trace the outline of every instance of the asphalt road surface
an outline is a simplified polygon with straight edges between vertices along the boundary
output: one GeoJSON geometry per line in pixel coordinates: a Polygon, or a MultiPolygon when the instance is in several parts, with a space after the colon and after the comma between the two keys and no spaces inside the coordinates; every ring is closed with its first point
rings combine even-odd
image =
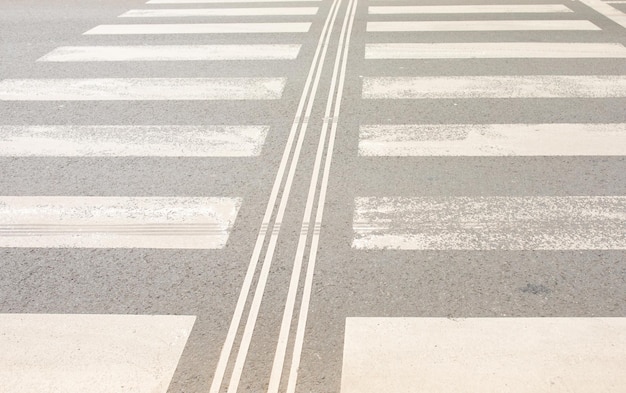
{"type": "Polygon", "coordinates": [[[626,392],[626,2],[615,0],[149,0],[0,0],[0,393],[152,392],[383,393],[432,392],[626,392]]]}

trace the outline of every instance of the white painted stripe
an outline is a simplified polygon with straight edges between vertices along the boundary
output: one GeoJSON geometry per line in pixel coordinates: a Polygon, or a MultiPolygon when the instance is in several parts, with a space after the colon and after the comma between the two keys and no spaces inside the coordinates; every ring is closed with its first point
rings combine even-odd
{"type": "Polygon", "coordinates": [[[275,22],[273,23],[209,23],[187,24],[136,24],[100,25],[84,33],[86,35],[148,35],[187,34],[221,34],[244,33],[304,33],[309,31],[311,23],[307,22],[275,22]]]}
{"type": "Polygon", "coordinates": [[[610,4],[626,4],[626,0],[615,0],[611,1],[604,1],[605,3],[610,4]]]}
{"type": "Polygon", "coordinates": [[[624,13],[610,5],[599,0],[580,0],[580,1],[596,11],[601,14],[623,27],[626,28],[626,13],[624,13]]]}
{"type": "Polygon", "coordinates": [[[90,126],[55,126],[0,126],[0,156],[5,156],[108,157],[132,156],[175,157],[243,157],[259,155],[269,128],[268,126],[90,126]]]}
{"type": "Polygon", "coordinates": [[[587,20],[483,20],[479,21],[377,21],[367,22],[367,32],[439,32],[462,31],[536,31],[569,30],[576,31],[601,30],[598,26],[587,20]]]}
{"type": "Polygon", "coordinates": [[[533,196],[533,197],[364,197],[355,199],[354,232],[353,248],[362,249],[443,250],[599,250],[626,249],[626,196],[583,196],[563,197],[533,196]]]}
{"type": "Polygon", "coordinates": [[[240,3],[263,3],[286,2],[317,2],[323,0],[150,0],[145,4],[217,4],[240,3]]]}
{"type": "Polygon", "coordinates": [[[4,393],[48,392],[53,393],[109,393],[113,392],[166,393],[194,323],[196,316],[124,315],[0,314],[0,385],[4,393]]]}
{"type": "Polygon", "coordinates": [[[209,197],[50,197],[28,196],[0,196],[0,247],[103,248],[157,248],[212,249],[221,248],[225,245],[241,204],[241,198],[209,197]]]}
{"type": "Polygon", "coordinates": [[[613,124],[465,124],[429,125],[424,124],[406,125],[365,125],[360,127],[359,154],[363,156],[568,156],[626,156],[626,123],[613,124]]]}
{"type": "Polygon", "coordinates": [[[501,5],[461,5],[439,6],[372,6],[368,7],[368,14],[465,14],[488,13],[563,13],[573,12],[563,4],[538,4],[508,5],[503,4],[501,5]]]}
{"type": "Polygon", "coordinates": [[[0,100],[29,101],[50,101],[59,100],[78,101],[101,100],[265,100],[280,99],[286,82],[285,78],[127,78],[123,79],[103,78],[101,79],[9,79],[0,81],[0,100]]]}
{"type": "Polygon", "coordinates": [[[499,58],[626,58],[626,47],[620,44],[608,43],[547,43],[525,42],[494,42],[492,43],[372,43],[366,44],[365,53],[365,59],[446,59],[499,58]]]}
{"type": "Polygon", "coordinates": [[[550,392],[585,393],[591,392],[622,393],[626,384],[624,365],[626,361],[626,318],[378,318],[346,318],[341,393],[415,392],[418,386],[420,391],[433,393],[464,392],[468,393],[489,392],[529,393],[550,392]]]}
{"type": "Polygon", "coordinates": [[[291,60],[297,58],[301,45],[291,44],[282,45],[278,44],[254,44],[250,45],[148,45],[126,46],[77,46],[59,47],[37,61],[58,62],[121,61],[213,61],[236,60],[291,60]]]}
{"type": "Polygon", "coordinates": [[[275,8],[265,7],[259,7],[255,8],[200,8],[178,9],[137,9],[128,11],[118,17],[138,18],[167,17],[192,17],[215,16],[285,16],[308,15],[316,15],[318,11],[318,7],[279,7],[275,8]]]}
{"type": "Polygon", "coordinates": [[[363,79],[363,98],[372,99],[414,99],[467,98],[557,98],[578,97],[582,98],[619,97],[626,97],[626,77],[619,75],[587,76],[563,76],[542,75],[538,76],[464,76],[442,77],[367,77],[363,79]]]}

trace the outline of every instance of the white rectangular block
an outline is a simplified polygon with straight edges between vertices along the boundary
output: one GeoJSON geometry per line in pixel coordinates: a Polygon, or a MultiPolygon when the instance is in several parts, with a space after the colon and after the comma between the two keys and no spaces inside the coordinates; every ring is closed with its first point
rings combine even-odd
{"type": "Polygon", "coordinates": [[[280,99],[286,82],[286,78],[119,78],[102,78],[100,79],[12,79],[0,80],[0,101],[58,101],[125,100],[259,100],[280,99]]]}
{"type": "Polygon", "coordinates": [[[140,9],[130,10],[118,17],[127,18],[143,18],[176,17],[199,17],[222,16],[286,16],[309,15],[317,15],[318,7],[257,7],[255,8],[198,8],[176,9],[140,9]]]}
{"type": "Polygon", "coordinates": [[[56,62],[85,62],[128,61],[220,61],[243,60],[292,60],[297,58],[301,45],[291,44],[280,45],[253,44],[249,45],[147,45],[125,46],[70,46],[57,48],[37,61],[56,62]]]}
{"type": "Polygon", "coordinates": [[[626,155],[626,123],[606,124],[577,124],[450,124],[364,125],[360,127],[359,154],[363,156],[621,156],[626,155]]]}
{"type": "Polygon", "coordinates": [[[186,24],[135,24],[101,25],[96,27],[84,33],[86,35],[157,35],[180,34],[228,34],[245,33],[249,34],[254,33],[304,33],[309,31],[311,23],[307,22],[276,22],[272,23],[208,23],[186,24]]]}
{"type": "Polygon", "coordinates": [[[465,5],[431,6],[372,6],[368,7],[368,14],[466,14],[489,13],[567,13],[573,11],[563,4],[526,4],[518,5],[496,4],[490,4],[488,5],[465,5]]]}
{"type": "Polygon", "coordinates": [[[535,75],[531,76],[463,76],[441,77],[363,77],[363,84],[362,97],[366,99],[438,99],[455,98],[459,99],[482,98],[580,98],[626,97],[626,76],[616,75],[589,76],[563,75],[535,75]]]}
{"type": "Polygon", "coordinates": [[[353,224],[354,231],[353,248],[361,249],[437,250],[626,250],[626,196],[584,196],[558,197],[546,196],[512,197],[489,196],[482,197],[356,197],[353,224]]]}
{"type": "Polygon", "coordinates": [[[588,20],[488,20],[482,21],[377,21],[367,22],[367,32],[442,32],[465,31],[585,31],[602,30],[597,26],[588,20]]]}
{"type": "Polygon", "coordinates": [[[347,318],[344,345],[341,393],[413,393],[418,392],[441,393],[459,392],[468,393],[504,392],[511,393],[545,393],[550,392],[587,393],[591,392],[622,393],[626,387],[626,318],[482,318],[460,319],[432,318],[347,318]]]}
{"type": "Polygon", "coordinates": [[[123,156],[158,157],[246,157],[259,155],[269,128],[268,126],[63,126],[54,125],[50,126],[0,126],[0,156],[27,157],[43,156],[54,157],[119,157],[123,156]]]}
{"type": "Polygon", "coordinates": [[[0,247],[87,248],[145,248],[216,249],[224,247],[242,202],[241,198],[211,197],[73,197],[7,196],[0,198],[0,247]]]}

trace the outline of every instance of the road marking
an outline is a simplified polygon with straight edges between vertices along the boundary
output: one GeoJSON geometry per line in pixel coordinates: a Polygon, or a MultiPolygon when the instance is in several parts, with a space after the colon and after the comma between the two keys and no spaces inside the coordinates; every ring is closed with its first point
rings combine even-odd
{"type": "Polygon", "coordinates": [[[208,8],[170,9],[140,9],[130,10],[118,17],[131,18],[176,17],[225,16],[285,16],[308,15],[316,15],[318,11],[318,7],[280,7],[276,8],[264,7],[258,7],[254,8],[208,8]]]}
{"type": "Polygon", "coordinates": [[[80,62],[103,61],[214,61],[237,60],[292,60],[297,58],[301,45],[288,44],[282,45],[269,45],[260,44],[256,45],[147,45],[125,46],[69,46],[57,48],[37,61],[56,62],[80,62]]]}
{"type": "Polygon", "coordinates": [[[127,78],[123,79],[107,78],[100,79],[12,79],[0,80],[0,101],[54,101],[58,100],[77,101],[104,100],[261,100],[280,99],[286,82],[286,78],[127,78]]]}
{"type": "Polygon", "coordinates": [[[107,393],[116,392],[165,393],[176,368],[195,320],[195,316],[125,315],[0,314],[0,385],[4,393],[32,393],[39,392],[62,393],[107,393]]]}
{"type": "Polygon", "coordinates": [[[187,24],[135,24],[101,25],[96,27],[84,33],[86,35],[150,35],[154,34],[158,35],[179,34],[223,34],[246,33],[304,33],[309,31],[311,23],[307,22],[286,22],[284,23],[275,22],[271,23],[209,23],[187,24]]]}
{"type": "Polygon", "coordinates": [[[578,31],[601,30],[598,26],[587,20],[484,20],[479,21],[377,21],[367,22],[367,32],[439,32],[462,31],[541,31],[564,30],[578,31]]]}
{"type": "Polygon", "coordinates": [[[587,76],[532,75],[534,76],[463,76],[441,77],[363,77],[363,88],[362,97],[368,99],[404,99],[481,98],[567,98],[571,97],[588,98],[615,97],[626,97],[626,76],[616,75],[587,76]]]}
{"type": "Polygon", "coordinates": [[[463,14],[490,13],[569,13],[573,11],[563,4],[526,4],[524,5],[467,5],[445,6],[372,6],[368,7],[368,14],[463,14]]]}
{"type": "Polygon", "coordinates": [[[107,126],[68,126],[50,125],[48,126],[0,126],[0,156],[24,157],[28,156],[69,157],[119,157],[123,156],[160,157],[238,157],[259,156],[268,131],[269,126],[107,126]]]}
{"type": "Polygon", "coordinates": [[[144,248],[219,249],[225,246],[242,201],[240,198],[209,197],[78,197],[2,196],[0,200],[0,247],[82,248],[144,248]]]}
{"type": "Polygon", "coordinates": [[[575,196],[569,197],[533,196],[529,197],[364,197],[355,199],[353,248],[361,249],[437,250],[626,250],[626,196],[575,196]]]}
{"type": "Polygon", "coordinates": [[[616,23],[625,28],[626,28],[626,14],[606,3],[600,0],[579,0],[584,4],[616,23]]]}
{"type": "Polygon", "coordinates": [[[418,386],[420,391],[436,393],[453,392],[509,392],[513,393],[556,392],[585,393],[594,391],[610,393],[623,392],[626,385],[624,366],[626,362],[626,318],[474,318],[468,319],[428,318],[346,318],[341,393],[415,392],[418,386]]]}
{"type": "Polygon", "coordinates": [[[150,0],[145,4],[212,4],[216,3],[220,4],[237,3],[263,3],[286,2],[318,2],[323,0],[150,0]]]}
{"type": "Polygon", "coordinates": [[[608,43],[547,43],[525,42],[489,42],[485,43],[367,43],[365,49],[365,59],[444,59],[497,58],[626,58],[626,47],[620,44],[608,43]]]}
{"type": "Polygon", "coordinates": [[[360,127],[359,154],[363,156],[621,156],[625,155],[626,137],[626,123],[611,124],[447,124],[443,125],[431,124],[397,125],[364,125],[360,127]]]}

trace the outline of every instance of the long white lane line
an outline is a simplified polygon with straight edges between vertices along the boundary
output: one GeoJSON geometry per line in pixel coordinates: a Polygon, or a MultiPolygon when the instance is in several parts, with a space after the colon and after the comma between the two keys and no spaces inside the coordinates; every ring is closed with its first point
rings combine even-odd
{"type": "Polygon", "coordinates": [[[297,58],[301,45],[297,44],[254,44],[250,45],[144,45],[122,46],[69,46],[56,48],[51,52],[36,61],[55,62],[85,62],[142,61],[219,61],[242,60],[292,60],[297,58]]]}
{"type": "MultiPolygon", "coordinates": [[[[295,116],[281,160],[256,242],[237,302],[225,341],[221,351],[209,393],[219,393],[221,388],[239,326],[244,312],[245,306],[251,287],[268,230],[274,235],[278,236],[281,224],[278,217],[270,229],[269,227],[292,150],[296,136],[300,130],[299,141],[303,140],[308,124],[308,119],[317,90],[330,38],[341,0],[333,0],[320,35],[295,116]],[[305,107],[308,114],[304,115],[305,107]]],[[[263,291],[267,278],[275,244],[275,239],[272,248],[272,255],[268,258],[271,242],[268,247],[255,293],[255,298],[260,290],[263,291]]],[[[243,352],[241,345],[237,358],[243,353],[243,359],[239,360],[240,364],[233,391],[236,392],[248,349],[249,342],[243,352]]],[[[290,166],[298,165],[299,150],[294,153],[290,166]]],[[[287,179],[281,200],[288,199],[287,186],[291,187],[287,179]]],[[[249,325],[254,309],[251,308],[246,325],[246,329],[250,329],[249,325]]],[[[252,334],[251,330],[247,335],[249,340],[252,334]]],[[[256,319],[255,315],[252,330],[256,319]]],[[[242,337],[242,345],[245,343],[242,337]]]]}
{"type": "Polygon", "coordinates": [[[318,7],[278,7],[274,8],[266,7],[258,7],[254,8],[200,8],[178,9],[142,9],[130,10],[119,16],[121,18],[138,18],[183,17],[225,16],[287,16],[310,15],[316,15],[318,11],[318,7]]]}
{"type": "Polygon", "coordinates": [[[616,43],[547,43],[525,42],[487,42],[485,43],[367,43],[365,49],[365,59],[463,59],[478,58],[482,59],[511,58],[626,58],[626,47],[616,43]]]}
{"type": "Polygon", "coordinates": [[[217,4],[244,3],[264,3],[287,2],[318,2],[323,0],[150,0],[145,4],[217,4]]]}
{"type": "Polygon", "coordinates": [[[360,156],[621,156],[625,155],[626,137],[626,123],[606,124],[575,124],[446,124],[364,125],[360,126],[359,151],[360,156]]]}
{"type": "Polygon", "coordinates": [[[84,33],[86,35],[157,35],[180,34],[230,34],[245,33],[249,34],[254,33],[305,33],[309,31],[311,23],[307,22],[276,22],[272,23],[208,23],[186,24],[135,24],[101,25],[96,27],[84,33]]]}
{"type": "Polygon", "coordinates": [[[363,79],[363,87],[362,96],[366,99],[432,99],[455,98],[461,99],[482,98],[582,98],[626,97],[626,76],[616,75],[589,76],[585,75],[580,76],[540,75],[538,76],[476,76],[442,77],[367,77],[363,79]]]}
{"type": "Polygon", "coordinates": [[[372,6],[368,7],[368,14],[461,14],[492,13],[569,13],[574,11],[562,4],[536,4],[514,5],[503,5],[473,5],[429,6],[372,6]]]}
{"type": "Polygon", "coordinates": [[[353,226],[354,230],[353,247],[359,249],[438,250],[626,250],[626,196],[580,196],[562,197],[542,196],[520,197],[498,197],[368,197],[356,198],[353,226]]]}
{"type": "Polygon", "coordinates": [[[98,79],[12,79],[0,80],[0,101],[97,101],[120,100],[263,100],[280,99],[286,83],[286,78],[102,78],[98,79]]]}
{"type": "Polygon", "coordinates": [[[177,125],[159,126],[70,126],[48,125],[46,126],[0,126],[0,156],[23,157],[43,156],[50,157],[119,157],[123,156],[152,157],[246,157],[259,155],[270,127],[241,125],[237,126],[181,126],[177,125]]]}
{"type": "Polygon", "coordinates": [[[626,28],[626,13],[623,12],[600,0],[579,0],[597,12],[608,18],[614,22],[625,28],[626,28]]]}
{"type": "Polygon", "coordinates": [[[160,248],[215,249],[224,247],[242,202],[240,198],[172,197],[50,197],[28,196],[2,196],[0,200],[0,247],[109,248],[160,248]]]}
{"type": "Polygon", "coordinates": [[[484,21],[375,21],[367,22],[367,32],[441,32],[464,31],[572,31],[585,31],[602,30],[597,26],[588,20],[486,20],[484,21]]]}

